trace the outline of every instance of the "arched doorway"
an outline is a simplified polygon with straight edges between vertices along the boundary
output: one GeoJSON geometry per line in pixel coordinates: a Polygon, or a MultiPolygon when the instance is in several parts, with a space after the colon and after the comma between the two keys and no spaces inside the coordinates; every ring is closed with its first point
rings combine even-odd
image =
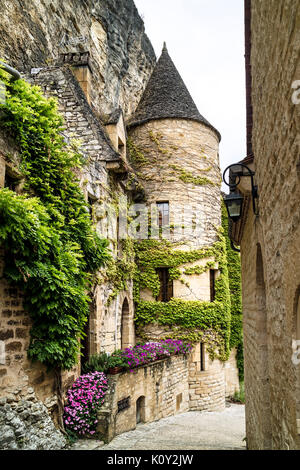
{"type": "Polygon", "coordinates": [[[137,424],[145,422],[145,396],[140,396],[136,402],[136,424],[137,424]]]}
{"type": "Polygon", "coordinates": [[[123,302],[122,308],[121,325],[121,349],[124,349],[130,346],[130,317],[129,304],[127,298],[125,298],[123,302]]]}
{"type": "Polygon", "coordinates": [[[272,436],[271,427],[271,404],[270,395],[269,374],[268,351],[267,313],[266,304],[266,295],[263,260],[261,248],[260,244],[257,245],[256,268],[256,293],[255,298],[257,311],[256,316],[257,347],[258,371],[257,383],[260,389],[260,395],[259,412],[263,429],[262,431],[263,443],[263,449],[271,449],[272,436]]]}

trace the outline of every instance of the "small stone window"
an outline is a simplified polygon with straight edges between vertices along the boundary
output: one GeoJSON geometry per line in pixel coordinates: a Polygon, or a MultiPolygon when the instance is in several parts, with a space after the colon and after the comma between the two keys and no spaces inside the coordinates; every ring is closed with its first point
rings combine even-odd
{"type": "Polygon", "coordinates": [[[202,341],[200,344],[200,369],[201,371],[205,371],[205,345],[202,341]]]}
{"type": "Polygon", "coordinates": [[[173,282],[170,278],[169,273],[169,268],[157,268],[156,271],[159,277],[160,285],[160,291],[158,296],[156,300],[163,302],[168,302],[173,296],[173,282]]]}
{"type": "Polygon", "coordinates": [[[216,274],[216,270],[214,269],[210,269],[210,300],[212,303],[215,299],[215,286],[216,274]]]}
{"type": "Polygon", "coordinates": [[[130,408],[130,396],[118,401],[117,405],[118,407],[118,413],[126,409],[130,408]]]}
{"type": "Polygon", "coordinates": [[[156,205],[158,214],[158,218],[157,223],[160,230],[164,227],[169,225],[169,203],[168,201],[164,201],[162,202],[157,202],[156,205]]]}

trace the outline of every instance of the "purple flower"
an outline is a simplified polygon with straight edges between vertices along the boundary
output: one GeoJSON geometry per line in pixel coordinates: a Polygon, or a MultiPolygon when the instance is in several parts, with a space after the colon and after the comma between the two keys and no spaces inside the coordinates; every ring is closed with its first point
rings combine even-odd
{"type": "Polygon", "coordinates": [[[106,377],[102,372],[95,372],[83,375],[78,378],[67,392],[68,404],[64,410],[64,420],[66,428],[71,430],[77,434],[82,436],[88,434],[94,434],[97,422],[97,412],[103,403],[106,392],[108,387],[106,377]]]}

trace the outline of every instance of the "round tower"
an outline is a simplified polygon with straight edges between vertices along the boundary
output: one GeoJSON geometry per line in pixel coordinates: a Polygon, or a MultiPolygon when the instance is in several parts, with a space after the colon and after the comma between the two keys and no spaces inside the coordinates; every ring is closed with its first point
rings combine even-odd
{"type": "MultiPolygon", "coordinates": [[[[218,153],[220,134],[199,112],[164,45],[163,50],[134,115],[128,125],[128,144],[130,161],[145,190],[145,198],[148,210],[144,211],[151,223],[148,232],[148,239],[138,241],[135,245],[137,269],[135,275],[135,319],[137,339],[152,341],[164,338],[179,339],[191,342],[194,346],[188,361],[189,410],[223,410],[229,382],[223,364],[229,357],[230,349],[231,313],[225,239],[220,236],[219,229],[221,225],[221,203],[219,157],[218,153]]],[[[236,368],[234,385],[238,390],[238,376],[236,368]]]]}

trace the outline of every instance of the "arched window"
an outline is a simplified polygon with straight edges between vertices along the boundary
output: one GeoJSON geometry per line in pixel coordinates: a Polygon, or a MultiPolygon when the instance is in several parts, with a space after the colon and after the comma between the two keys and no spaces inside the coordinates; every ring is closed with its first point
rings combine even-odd
{"type": "Polygon", "coordinates": [[[129,304],[127,298],[125,298],[122,307],[121,329],[121,349],[124,349],[130,346],[130,319],[129,304]]]}

